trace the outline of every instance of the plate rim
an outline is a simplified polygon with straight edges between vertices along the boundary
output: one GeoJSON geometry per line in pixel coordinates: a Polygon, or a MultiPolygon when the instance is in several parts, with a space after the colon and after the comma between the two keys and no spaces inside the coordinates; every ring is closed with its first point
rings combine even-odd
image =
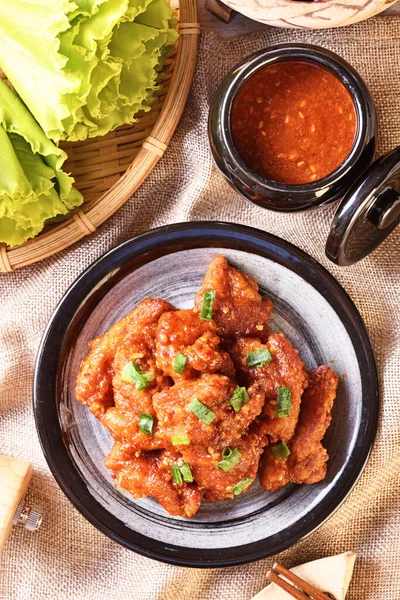
{"type": "Polygon", "coordinates": [[[351,298],[330,272],[313,258],[289,242],[269,233],[243,225],[224,222],[194,221],[161,226],[134,237],[111,249],[87,267],[65,292],[49,320],[38,349],[34,373],[33,406],[36,427],[42,450],[51,471],[62,491],[82,515],[100,531],[123,546],[149,558],[175,565],[198,568],[217,568],[245,564],[279,553],[309,535],[323,524],[342,504],[356,484],[366,465],[376,437],[380,406],[380,386],[377,362],[365,323],[351,298]],[[152,251],[155,255],[150,260],[183,250],[207,247],[226,247],[259,255],[278,263],[299,275],[327,300],[347,329],[346,321],[358,338],[350,337],[358,359],[367,368],[362,383],[363,398],[362,413],[368,412],[362,434],[363,444],[359,445],[360,427],[356,445],[357,456],[349,474],[351,458],[345,472],[339,477],[346,478],[341,489],[333,488],[312,512],[317,514],[314,520],[299,528],[297,521],[288,530],[297,529],[291,538],[283,531],[253,543],[219,549],[203,549],[175,546],[149,538],[128,527],[106,510],[89,492],[83,478],[77,470],[63,442],[55,399],[61,376],[62,354],[66,334],[74,316],[78,314],[83,303],[94,299],[96,285],[102,282],[100,289],[106,287],[105,293],[131,269],[126,265],[142,258],[142,264],[149,262],[145,257],[152,251]],[[281,537],[277,543],[262,549],[263,541],[281,537]],[[54,336],[58,342],[54,352],[54,336]],[[201,559],[201,554],[207,554],[207,559],[201,559]]]}

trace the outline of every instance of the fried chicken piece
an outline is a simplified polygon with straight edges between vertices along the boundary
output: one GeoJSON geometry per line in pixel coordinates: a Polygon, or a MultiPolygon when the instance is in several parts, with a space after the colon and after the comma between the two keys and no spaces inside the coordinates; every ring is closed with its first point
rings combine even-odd
{"type": "MultiPolygon", "coordinates": [[[[142,397],[150,397],[156,392],[160,391],[166,387],[170,387],[171,383],[170,378],[159,369],[156,363],[155,348],[155,340],[153,336],[145,332],[144,333],[129,335],[124,341],[116,350],[113,364],[113,369],[115,373],[113,380],[114,395],[115,405],[121,408],[130,408],[139,404],[142,397]],[[152,379],[147,382],[147,386],[142,390],[138,390],[134,382],[126,380],[123,375],[123,370],[126,365],[133,361],[142,373],[152,373],[152,379]]],[[[145,405],[139,408],[148,408],[145,405]]]]}
{"type": "Polygon", "coordinates": [[[204,494],[204,499],[209,502],[224,500],[233,498],[232,488],[244,479],[248,478],[255,479],[257,472],[260,458],[263,448],[258,437],[254,435],[246,435],[241,438],[231,446],[231,450],[236,449],[240,452],[240,462],[228,472],[224,472],[221,468],[217,466],[217,463],[223,460],[222,452],[223,448],[216,449],[211,447],[207,448],[200,446],[191,445],[181,448],[181,452],[186,462],[190,465],[191,471],[196,482],[204,494]]]}
{"type": "Polygon", "coordinates": [[[288,458],[276,458],[272,450],[272,446],[268,446],[264,451],[259,464],[259,478],[261,486],[267,491],[273,492],[288,484],[290,480],[289,477],[288,462],[288,458]]]}
{"type": "Polygon", "coordinates": [[[162,315],[158,323],[156,339],[156,354],[158,367],[175,380],[192,378],[197,376],[201,373],[219,373],[233,378],[235,373],[234,367],[229,354],[219,348],[220,339],[216,333],[216,325],[214,321],[201,320],[198,313],[191,310],[181,310],[172,312],[167,312],[162,315]],[[173,371],[174,359],[179,352],[188,359],[182,374],[177,373],[173,371]]]}
{"type": "Polygon", "coordinates": [[[278,459],[274,456],[271,447],[267,448],[261,460],[259,474],[262,487],[269,491],[274,491],[290,482],[311,484],[322,480],[326,477],[328,454],[321,442],[331,421],[331,412],[336,395],[338,383],[338,375],[328,366],[320,366],[308,372],[309,380],[309,387],[304,391],[299,420],[293,439],[289,442],[290,457],[278,459]]]}
{"type": "Polygon", "coordinates": [[[307,385],[307,376],[304,364],[298,356],[298,352],[282,334],[271,334],[268,338],[268,342],[263,344],[258,338],[239,338],[231,344],[230,351],[235,365],[244,384],[249,385],[256,382],[261,386],[265,394],[265,403],[262,412],[250,430],[260,436],[268,435],[277,440],[281,440],[286,442],[292,438],[297,424],[303,390],[307,385]],[[289,416],[277,418],[277,403],[278,391],[279,387],[289,387],[291,392],[291,400],[292,404],[289,416]],[[266,348],[272,356],[272,360],[264,365],[251,367],[247,366],[247,357],[250,352],[266,348]]]}
{"type": "Polygon", "coordinates": [[[291,452],[289,464],[290,472],[290,480],[295,483],[314,483],[324,478],[326,474],[328,455],[321,442],[331,422],[331,413],[336,395],[339,380],[337,374],[328,366],[321,366],[309,371],[309,387],[304,394],[298,427],[290,446],[291,452]]]}
{"type": "Polygon", "coordinates": [[[114,400],[115,406],[108,409],[100,419],[103,425],[108,428],[115,440],[128,442],[133,449],[151,450],[164,447],[158,438],[158,426],[156,418],[153,428],[153,436],[142,432],[139,428],[139,420],[141,413],[156,417],[152,401],[153,394],[171,386],[171,380],[156,366],[155,351],[155,341],[152,334],[145,332],[130,334],[117,349],[113,363],[113,371],[115,375],[113,379],[114,400]],[[148,383],[148,387],[142,390],[138,390],[132,381],[126,381],[122,375],[124,367],[133,360],[143,373],[152,373],[154,379],[148,383]]]}
{"type": "MultiPolygon", "coordinates": [[[[160,440],[157,434],[157,424],[153,426],[154,435],[149,435],[141,432],[139,428],[139,414],[132,412],[121,410],[115,407],[111,407],[101,419],[101,423],[108,429],[113,437],[116,441],[130,444],[133,449],[150,451],[163,448],[165,444],[160,440]]],[[[150,414],[155,411],[147,409],[143,414],[150,414]]]]}
{"type": "Polygon", "coordinates": [[[115,372],[113,366],[114,355],[118,347],[128,335],[139,333],[155,333],[156,326],[160,317],[164,312],[173,310],[172,305],[161,299],[148,298],[142,302],[130,313],[121,320],[113,325],[105,334],[92,340],[89,345],[90,351],[88,355],[82,362],[78,376],[75,392],[77,400],[86,405],[97,418],[101,417],[114,403],[112,383],[115,372]]]}
{"type": "Polygon", "coordinates": [[[198,487],[195,483],[183,483],[179,485],[174,481],[169,465],[177,462],[179,458],[161,451],[156,452],[136,453],[128,446],[117,442],[105,461],[106,467],[112,470],[118,484],[135,498],[153,496],[171,515],[183,517],[193,517],[198,510],[201,502],[201,494],[198,487]]]}
{"type": "Polygon", "coordinates": [[[263,300],[258,291],[258,285],[252,278],[245,273],[231,267],[223,256],[217,254],[210,263],[201,287],[195,298],[195,311],[201,312],[205,290],[215,290],[216,294],[212,314],[218,328],[218,334],[224,337],[231,337],[236,335],[257,337],[264,339],[268,336],[269,330],[268,326],[273,306],[271,300],[263,300]]]}
{"type": "MultiPolygon", "coordinates": [[[[192,380],[181,380],[170,388],[153,396],[153,405],[156,412],[159,424],[159,433],[169,444],[173,437],[188,435],[191,444],[202,446],[206,448],[211,447],[226,446],[240,439],[249,425],[261,411],[264,403],[264,395],[259,386],[249,387],[248,392],[250,400],[236,413],[230,403],[237,384],[225,376],[213,374],[204,374],[200,378],[192,380]],[[188,408],[189,404],[196,398],[216,415],[210,424],[206,424],[188,408]]],[[[184,446],[179,446],[180,451],[184,446]]]]}

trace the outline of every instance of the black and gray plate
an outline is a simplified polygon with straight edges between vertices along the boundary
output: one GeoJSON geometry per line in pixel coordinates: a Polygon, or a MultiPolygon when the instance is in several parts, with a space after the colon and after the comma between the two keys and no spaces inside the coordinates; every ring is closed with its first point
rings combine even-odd
{"type": "Polygon", "coordinates": [[[115,541],[146,556],[179,565],[199,567],[230,566],[260,559],[285,549],[314,530],[325,521],[346,497],[364,468],[375,437],[379,407],[379,389],[376,362],[364,323],[348,295],[326,270],[306,254],[283,240],[255,229],[227,223],[196,222],[168,226],[156,229],[122,244],[98,260],[79,277],[61,300],[45,332],[37,359],[34,388],[34,406],[36,422],[43,450],[54,476],[69,499],[89,521],[115,541]],[[262,292],[274,301],[272,328],[283,332],[299,351],[308,368],[329,363],[341,377],[331,425],[325,439],[330,457],[326,480],[314,485],[289,485],[275,493],[266,493],[256,481],[248,492],[231,501],[203,504],[195,518],[188,520],[170,516],[153,498],[135,500],[115,489],[110,474],[102,462],[112,445],[112,438],[87,409],[74,399],[74,385],[80,362],[88,351],[88,342],[135,307],[138,302],[150,296],[164,298],[179,308],[190,307],[210,260],[216,252],[223,254],[232,265],[246,271],[259,283],[262,292]]]}

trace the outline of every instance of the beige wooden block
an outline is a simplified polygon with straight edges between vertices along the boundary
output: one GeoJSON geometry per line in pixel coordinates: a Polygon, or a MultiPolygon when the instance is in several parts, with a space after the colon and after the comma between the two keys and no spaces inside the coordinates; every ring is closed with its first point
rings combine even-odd
{"type": "Polygon", "coordinates": [[[17,508],[21,500],[26,494],[30,482],[32,477],[33,469],[32,465],[28,461],[21,459],[16,459],[8,456],[0,455],[0,551],[2,550],[11,532],[13,519],[17,508]]]}

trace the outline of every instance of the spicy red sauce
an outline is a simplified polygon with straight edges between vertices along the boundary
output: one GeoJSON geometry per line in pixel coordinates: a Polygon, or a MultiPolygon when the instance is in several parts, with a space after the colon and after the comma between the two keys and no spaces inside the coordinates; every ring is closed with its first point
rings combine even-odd
{"type": "Polygon", "coordinates": [[[324,68],[310,63],[290,60],[278,62],[260,69],[241,87],[233,102],[231,121],[233,140],[240,155],[253,171],[270,180],[293,185],[313,182],[335,171],[346,158],[352,149],[357,127],[356,111],[351,95],[337,77],[324,68]]]}

